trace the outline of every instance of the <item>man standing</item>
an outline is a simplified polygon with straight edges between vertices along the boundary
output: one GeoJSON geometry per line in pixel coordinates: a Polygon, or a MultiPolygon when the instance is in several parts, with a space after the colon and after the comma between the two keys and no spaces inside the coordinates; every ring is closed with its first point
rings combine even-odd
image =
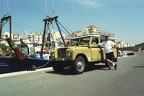
{"type": "Polygon", "coordinates": [[[114,60],[113,47],[115,47],[116,46],[114,42],[110,40],[109,36],[105,36],[105,41],[104,41],[99,45],[104,48],[104,51],[106,55],[106,62],[108,66],[109,64],[109,69],[111,69],[110,65],[111,66],[114,66],[115,70],[117,69],[117,64],[116,64],[112,61],[114,60]]]}

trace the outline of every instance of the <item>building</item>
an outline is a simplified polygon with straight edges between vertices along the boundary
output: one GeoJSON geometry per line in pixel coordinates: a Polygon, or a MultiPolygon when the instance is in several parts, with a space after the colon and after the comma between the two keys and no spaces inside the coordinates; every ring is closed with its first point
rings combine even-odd
{"type": "Polygon", "coordinates": [[[97,27],[93,25],[89,25],[91,26],[88,26],[84,29],[86,29],[86,33],[100,33],[100,29],[97,27]]]}
{"type": "Polygon", "coordinates": [[[27,34],[26,38],[29,39],[29,42],[32,43],[42,44],[42,40],[43,34],[39,32],[35,32],[37,33],[27,34]]]}
{"type": "MultiPolygon", "coordinates": [[[[12,32],[11,37],[13,40],[20,40],[21,37],[20,34],[13,34],[12,32]]],[[[3,39],[10,38],[10,32],[5,32],[3,36],[2,34],[2,37],[3,39]]]]}
{"type": "Polygon", "coordinates": [[[143,52],[144,48],[144,43],[142,43],[135,45],[134,50],[134,51],[139,52],[143,52]]]}
{"type": "Polygon", "coordinates": [[[72,34],[72,36],[75,36],[73,37],[87,34],[97,34],[102,36],[103,39],[105,35],[106,36],[109,36],[113,39],[115,39],[115,34],[108,32],[99,30],[101,29],[93,25],[89,25],[91,26],[87,26],[85,29],[85,31],[79,30],[81,31],[74,31],[72,34]]]}
{"type": "Polygon", "coordinates": [[[12,39],[15,43],[15,41],[18,42],[21,38],[20,34],[14,34],[12,35],[12,39]]]}
{"type": "MultiPolygon", "coordinates": [[[[12,40],[18,44],[20,43],[20,38],[21,38],[20,34],[13,34],[12,32],[11,36],[12,40]]],[[[5,32],[3,36],[2,34],[2,37],[3,39],[10,38],[10,32],[5,32]]],[[[3,44],[7,44],[8,43],[4,41],[0,42],[3,44]]]]}
{"type": "Polygon", "coordinates": [[[85,29],[85,31],[80,30],[78,31],[74,31],[72,34],[72,36],[75,36],[73,37],[82,35],[87,34],[98,33],[99,34],[100,33],[100,29],[97,27],[93,25],[89,25],[91,26],[87,26],[85,29]]]}
{"type": "Polygon", "coordinates": [[[87,33],[81,30],[78,31],[74,31],[72,34],[72,36],[75,36],[73,37],[78,36],[85,34],[87,33]]]}
{"type": "Polygon", "coordinates": [[[118,42],[117,43],[118,48],[129,47],[134,47],[135,45],[134,44],[130,44],[125,41],[122,40],[118,42]]]}

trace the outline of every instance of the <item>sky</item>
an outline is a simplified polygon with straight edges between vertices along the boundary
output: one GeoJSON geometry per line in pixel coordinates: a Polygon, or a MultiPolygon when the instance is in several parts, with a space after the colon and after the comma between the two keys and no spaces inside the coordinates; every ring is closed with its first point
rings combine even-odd
{"type": "MultiPolygon", "coordinates": [[[[117,42],[122,40],[127,42],[131,44],[135,44],[144,43],[144,10],[143,12],[144,6],[144,0],[0,0],[0,18],[1,18],[6,14],[8,14],[12,16],[12,32],[14,33],[18,33],[25,36],[25,32],[31,33],[36,32],[43,32],[44,24],[43,18],[44,20],[48,14],[48,16],[53,16],[53,8],[54,10],[54,15],[55,15],[59,16],[58,20],[69,30],[71,31],[84,30],[87,26],[91,25],[95,25],[96,27],[100,28],[100,30],[112,33],[114,33],[116,38],[117,38],[117,42]]],[[[3,31],[7,31],[9,27],[8,27],[7,23],[3,29],[3,31]]]]}

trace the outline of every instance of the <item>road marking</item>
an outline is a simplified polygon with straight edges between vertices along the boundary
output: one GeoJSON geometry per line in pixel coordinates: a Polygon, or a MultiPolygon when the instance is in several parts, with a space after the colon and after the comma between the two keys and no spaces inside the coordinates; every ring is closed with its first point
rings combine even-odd
{"type": "Polygon", "coordinates": [[[5,77],[15,76],[20,75],[32,73],[43,71],[50,70],[53,68],[49,67],[51,68],[46,68],[38,69],[34,71],[26,71],[14,72],[10,73],[0,74],[0,78],[5,77]]]}
{"type": "Polygon", "coordinates": [[[119,58],[129,57],[131,56],[124,55],[126,56],[118,57],[119,58]]]}

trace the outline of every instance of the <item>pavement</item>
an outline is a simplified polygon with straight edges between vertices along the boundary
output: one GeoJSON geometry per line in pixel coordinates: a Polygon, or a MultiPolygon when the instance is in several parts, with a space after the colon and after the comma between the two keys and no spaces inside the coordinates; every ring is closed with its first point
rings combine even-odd
{"type": "Polygon", "coordinates": [[[95,68],[91,69],[87,69],[83,74],[77,75],[73,74],[70,69],[69,71],[68,69],[64,72],[60,74],[54,72],[52,68],[49,68],[39,69],[35,71],[25,71],[12,73],[4,74],[0,74],[0,96],[144,96],[144,53],[136,53],[135,55],[121,58],[118,58],[118,69],[116,70],[115,71],[113,67],[112,70],[106,70],[108,69],[103,66],[105,65],[96,65],[95,68]]]}

